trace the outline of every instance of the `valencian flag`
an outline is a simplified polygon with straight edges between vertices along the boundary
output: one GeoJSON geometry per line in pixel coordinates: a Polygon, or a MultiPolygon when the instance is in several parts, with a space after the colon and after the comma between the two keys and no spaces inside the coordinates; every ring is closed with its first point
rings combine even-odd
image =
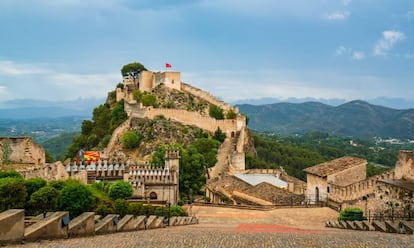
{"type": "Polygon", "coordinates": [[[99,159],[100,157],[99,153],[94,151],[84,151],[84,160],[89,161],[95,161],[99,159]]]}
{"type": "Polygon", "coordinates": [[[166,68],[171,68],[173,66],[169,63],[167,63],[165,64],[166,68]]]}

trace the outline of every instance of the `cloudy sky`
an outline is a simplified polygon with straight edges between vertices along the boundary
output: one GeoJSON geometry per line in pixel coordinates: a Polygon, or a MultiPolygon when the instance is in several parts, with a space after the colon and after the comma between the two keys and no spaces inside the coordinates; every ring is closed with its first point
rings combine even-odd
{"type": "Polygon", "coordinates": [[[164,70],[166,61],[172,65],[172,70],[182,71],[182,81],[206,90],[227,101],[252,98],[273,97],[282,98],[301,97],[353,99],[367,99],[384,96],[414,100],[414,1],[409,0],[198,0],[23,0],[0,0],[0,101],[24,98],[56,100],[67,100],[92,97],[102,98],[121,81],[120,68],[127,63],[137,61],[143,63],[149,70],[164,70]]]}

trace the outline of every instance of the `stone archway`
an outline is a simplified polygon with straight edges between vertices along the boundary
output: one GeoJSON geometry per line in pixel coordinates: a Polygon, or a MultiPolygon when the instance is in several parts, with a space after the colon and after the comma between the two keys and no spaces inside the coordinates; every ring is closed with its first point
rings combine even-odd
{"type": "Polygon", "coordinates": [[[233,130],[231,133],[231,138],[234,138],[235,136],[235,132],[233,130]]]}
{"type": "Polygon", "coordinates": [[[151,192],[149,196],[151,200],[156,200],[157,198],[157,194],[155,192],[151,192]]]}

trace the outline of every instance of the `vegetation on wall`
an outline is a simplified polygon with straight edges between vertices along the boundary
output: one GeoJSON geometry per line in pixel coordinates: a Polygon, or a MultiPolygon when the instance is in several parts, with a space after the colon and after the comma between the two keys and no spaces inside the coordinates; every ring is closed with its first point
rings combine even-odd
{"type": "Polygon", "coordinates": [[[10,162],[10,156],[12,152],[12,150],[9,142],[8,141],[4,141],[6,142],[3,142],[2,151],[2,163],[5,164],[9,164],[10,162]]]}
{"type": "Polygon", "coordinates": [[[210,104],[209,109],[209,116],[211,117],[219,120],[224,119],[224,113],[223,109],[213,104],[210,104]]]}

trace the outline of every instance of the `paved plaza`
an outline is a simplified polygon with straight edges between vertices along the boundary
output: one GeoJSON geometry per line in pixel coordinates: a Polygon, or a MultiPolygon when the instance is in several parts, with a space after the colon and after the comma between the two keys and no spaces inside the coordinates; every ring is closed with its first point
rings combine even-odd
{"type": "Polygon", "coordinates": [[[414,247],[414,235],[391,234],[387,233],[345,230],[328,228],[324,227],[325,220],[334,220],[339,213],[327,208],[298,208],[278,209],[266,211],[194,206],[192,210],[192,214],[199,217],[201,223],[197,225],[182,226],[131,232],[119,233],[82,238],[48,241],[44,241],[15,246],[19,247],[112,247],[216,247],[333,247],[337,248],[342,247],[414,247]]]}

